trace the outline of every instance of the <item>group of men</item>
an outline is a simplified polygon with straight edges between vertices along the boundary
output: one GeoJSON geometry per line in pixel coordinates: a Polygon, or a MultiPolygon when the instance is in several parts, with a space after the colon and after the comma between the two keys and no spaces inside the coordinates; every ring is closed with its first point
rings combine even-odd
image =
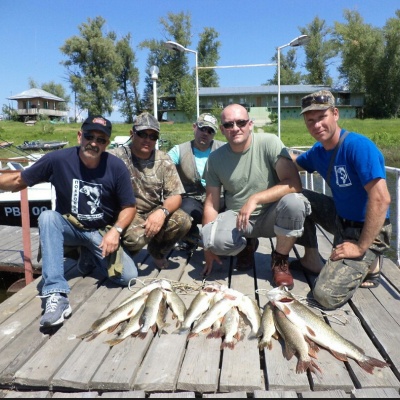
{"type": "Polygon", "coordinates": [[[210,113],[201,114],[193,125],[194,139],[173,147],[167,154],[155,148],[160,134],[160,124],[150,113],[139,114],[132,125],[130,144],[107,151],[112,129],[111,122],[101,116],[88,116],[77,135],[78,146],[48,153],[27,169],[0,175],[0,189],[15,191],[46,181],[54,185],[56,192],[56,209],[43,212],[39,218],[40,243],[42,258],[42,279],[37,290],[46,301],[40,325],[45,328],[61,324],[72,312],[68,299],[69,285],[64,276],[64,247],[79,247],[78,271],[85,276],[97,268],[101,273],[119,285],[126,286],[139,274],[133,257],[145,246],[159,269],[168,268],[168,254],[179,241],[188,245],[203,242],[205,265],[203,275],[210,275],[214,263],[221,263],[220,256],[237,256],[236,269],[252,269],[259,237],[276,238],[276,245],[270,259],[274,285],[293,289],[292,268],[302,268],[317,274],[313,289],[314,298],[327,309],[334,309],[345,304],[359,287],[374,287],[379,284],[382,253],[390,246],[391,225],[389,218],[390,197],[386,183],[384,158],[372,141],[358,133],[345,131],[338,126],[339,112],[331,91],[319,91],[302,98],[302,114],[307,128],[316,142],[311,149],[297,156],[290,152],[275,134],[253,132],[254,126],[246,108],[238,104],[230,104],[221,111],[220,122],[210,113]],[[331,188],[332,197],[302,188],[299,170],[319,173],[331,188]],[[332,254],[326,262],[319,254],[316,232],[316,223],[334,235],[332,254]],[[304,257],[289,264],[289,253],[295,244],[304,246],[304,257]],[[214,140],[219,127],[227,142],[214,140]]]}

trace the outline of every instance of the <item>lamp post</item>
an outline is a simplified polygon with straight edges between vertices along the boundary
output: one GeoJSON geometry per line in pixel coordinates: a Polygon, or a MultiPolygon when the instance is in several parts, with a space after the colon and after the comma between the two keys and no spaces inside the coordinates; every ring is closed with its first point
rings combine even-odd
{"type": "Polygon", "coordinates": [[[158,114],[157,105],[157,84],[159,69],[157,66],[153,65],[154,66],[151,66],[149,71],[151,75],[151,79],[153,80],[153,113],[154,117],[158,120],[157,112],[158,114]]]}
{"type": "Polygon", "coordinates": [[[281,137],[281,109],[280,92],[281,88],[280,81],[280,50],[288,46],[295,47],[301,46],[305,44],[309,41],[309,36],[307,35],[302,35],[297,37],[288,43],[284,45],[277,47],[277,61],[278,89],[278,134],[279,140],[281,137]]]}
{"type": "Polygon", "coordinates": [[[195,63],[196,95],[196,113],[197,119],[199,116],[199,93],[198,72],[198,53],[197,51],[185,48],[184,46],[178,43],[172,41],[168,41],[164,43],[166,44],[165,45],[168,49],[181,52],[187,52],[194,53],[195,55],[195,63]]]}

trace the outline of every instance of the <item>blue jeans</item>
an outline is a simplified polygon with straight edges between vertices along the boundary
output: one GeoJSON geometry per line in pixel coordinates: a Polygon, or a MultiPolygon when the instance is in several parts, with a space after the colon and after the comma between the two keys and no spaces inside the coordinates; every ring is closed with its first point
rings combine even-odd
{"type": "MultiPolygon", "coordinates": [[[[42,280],[41,295],[45,296],[51,293],[70,293],[70,288],[64,276],[64,245],[69,246],[76,246],[81,248],[81,259],[77,262],[90,263],[95,267],[98,267],[104,276],[108,277],[109,257],[102,258],[102,250],[98,247],[102,240],[102,236],[98,230],[82,230],[75,227],[63,217],[60,213],[50,210],[42,212],[38,220],[42,258],[42,280]]],[[[122,286],[127,286],[130,280],[136,278],[138,274],[137,268],[132,256],[124,248],[123,261],[123,268],[121,276],[109,278],[114,282],[122,286]]]]}

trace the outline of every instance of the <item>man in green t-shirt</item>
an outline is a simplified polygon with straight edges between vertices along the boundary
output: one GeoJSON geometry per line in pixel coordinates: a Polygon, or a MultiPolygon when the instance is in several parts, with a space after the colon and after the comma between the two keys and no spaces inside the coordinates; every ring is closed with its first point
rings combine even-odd
{"type": "Polygon", "coordinates": [[[229,145],[221,147],[210,154],[204,173],[206,184],[206,197],[204,209],[202,234],[205,252],[205,267],[203,272],[206,276],[211,273],[214,261],[221,264],[220,255],[237,256],[237,268],[242,269],[254,267],[254,255],[259,237],[276,237],[276,247],[272,254],[271,268],[273,273],[273,281],[276,286],[284,286],[293,289],[293,278],[289,270],[288,255],[298,237],[302,236],[304,220],[312,211],[307,199],[301,194],[302,186],[298,172],[287,149],[276,135],[263,133],[254,134],[252,131],[253,125],[245,108],[237,104],[231,104],[222,110],[220,129],[225,136],[229,145]],[[226,211],[218,214],[219,200],[221,187],[224,187],[226,211]]]}

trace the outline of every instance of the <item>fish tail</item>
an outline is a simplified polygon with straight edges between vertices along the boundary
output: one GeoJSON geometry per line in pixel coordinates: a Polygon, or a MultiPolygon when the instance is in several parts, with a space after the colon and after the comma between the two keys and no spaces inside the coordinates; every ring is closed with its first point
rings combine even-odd
{"type": "Polygon", "coordinates": [[[76,337],[78,339],[85,339],[92,335],[93,333],[93,331],[91,330],[87,332],[76,337]]]}
{"type": "Polygon", "coordinates": [[[101,332],[97,332],[95,333],[94,333],[90,336],[88,337],[86,341],[88,342],[94,340],[100,333],[101,332]]]}
{"type": "Polygon", "coordinates": [[[198,335],[199,334],[195,333],[192,332],[188,334],[187,339],[188,340],[191,338],[198,336],[198,335]]]}
{"type": "Polygon", "coordinates": [[[373,371],[374,367],[381,368],[388,367],[391,365],[390,364],[372,357],[370,357],[366,356],[365,359],[361,360],[356,360],[357,362],[360,366],[362,368],[367,372],[373,375],[373,371]]]}
{"type": "Polygon", "coordinates": [[[228,348],[232,350],[234,349],[235,345],[236,344],[232,341],[230,342],[222,342],[220,348],[222,350],[226,348],[228,348]]]}
{"type": "Polygon", "coordinates": [[[140,332],[138,333],[138,337],[143,340],[147,335],[147,331],[145,332],[140,332]]]}

